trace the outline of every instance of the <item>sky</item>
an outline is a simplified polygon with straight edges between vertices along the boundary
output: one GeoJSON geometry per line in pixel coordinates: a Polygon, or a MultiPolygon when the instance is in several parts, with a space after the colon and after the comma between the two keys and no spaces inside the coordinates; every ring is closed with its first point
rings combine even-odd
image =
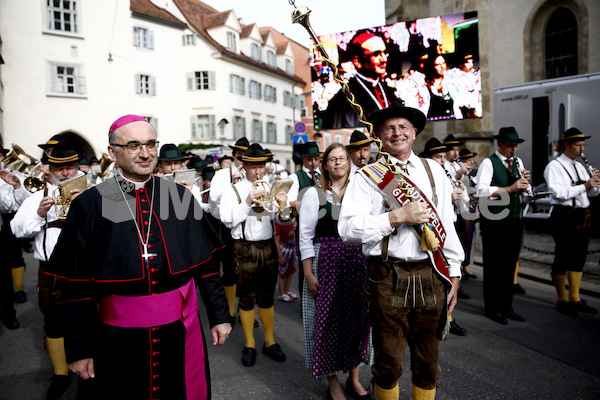
{"type": "MultiPolygon", "coordinates": [[[[384,0],[372,0],[367,2],[363,0],[295,0],[296,7],[305,6],[312,10],[309,19],[311,26],[318,36],[326,34],[377,26],[385,25],[385,11],[384,0]],[[370,6],[365,8],[366,2],[370,6]]],[[[298,24],[292,24],[291,15],[294,8],[287,0],[201,0],[219,11],[234,10],[237,17],[242,19],[244,24],[256,23],[259,27],[270,26],[283,33],[288,37],[307,47],[313,43],[305,28],[298,24]]]]}

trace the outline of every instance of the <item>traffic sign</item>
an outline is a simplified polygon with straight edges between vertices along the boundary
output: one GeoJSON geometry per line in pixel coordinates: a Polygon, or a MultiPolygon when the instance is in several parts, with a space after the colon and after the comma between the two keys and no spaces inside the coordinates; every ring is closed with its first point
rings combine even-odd
{"type": "Polygon", "coordinates": [[[293,144],[302,144],[308,142],[308,135],[306,134],[296,134],[292,135],[292,140],[293,144]]]}
{"type": "Polygon", "coordinates": [[[300,133],[300,134],[305,132],[306,130],[306,125],[302,122],[297,122],[295,125],[295,132],[300,133]]]}

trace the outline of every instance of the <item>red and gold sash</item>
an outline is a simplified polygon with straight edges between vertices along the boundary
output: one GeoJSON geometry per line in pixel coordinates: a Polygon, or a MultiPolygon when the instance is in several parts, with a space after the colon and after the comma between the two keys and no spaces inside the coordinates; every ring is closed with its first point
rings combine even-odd
{"type": "Polygon", "coordinates": [[[424,202],[428,207],[430,215],[430,221],[428,224],[414,225],[410,225],[414,233],[422,243],[421,250],[427,252],[432,261],[435,271],[445,284],[451,285],[447,262],[443,253],[443,249],[446,237],[446,231],[435,207],[418,186],[405,174],[399,171],[397,175],[390,170],[386,165],[379,162],[367,165],[359,171],[366,177],[368,182],[390,203],[399,208],[412,201],[424,202]],[[427,248],[425,248],[423,244],[430,229],[440,245],[427,248]]]}

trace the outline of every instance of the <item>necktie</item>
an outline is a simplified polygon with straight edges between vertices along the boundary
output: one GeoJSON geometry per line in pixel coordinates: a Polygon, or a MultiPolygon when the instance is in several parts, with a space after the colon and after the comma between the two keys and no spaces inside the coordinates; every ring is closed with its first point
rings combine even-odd
{"type": "Polygon", "coordinates": [[[310,171],[312,180],[313,180],[313,183],[316,183],[316,176],[315,171],[310,171]]]}
{"type": "Polygon", "coordinates": [[[512,176],[513,168],[513,164],[512,160],[513,160],[512,158],[508,158],[507,160],[506,158],[507,165],[508,163],[508,168],[509,174],[511,174],[512,176]]]}
{"type": "Polygon", "coordinates": [[[374,92],[379,103],[381,107],[385,108],[387,105],[382,93],[382,92],[379,87],[379,85],[377,85],[373,87],[374,92]]]}
{"type": "Polygon", "coordinates": [[[408,168],[407,169],[408,161],[405,163],[401,163],[399,162],[395,164],[399,167],[400,167],[403,172],[407,175],[409,175],[408,168]]]}

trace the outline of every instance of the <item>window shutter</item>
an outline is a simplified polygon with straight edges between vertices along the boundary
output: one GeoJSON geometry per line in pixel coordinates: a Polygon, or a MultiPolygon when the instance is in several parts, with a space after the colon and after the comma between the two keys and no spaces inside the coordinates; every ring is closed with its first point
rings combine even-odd
{"type": "Polygon", "coordinates": [[[86,94],[86,83],[85,76],[83,76],[81,67],[77,67],[76,70],[75,86],[75,90],[77,94],[86,94]]]}
{"type": "Polygon", "coordinates": [[[147,37],[148,49],[154,49],[154,33],[153,31],[148,29],[147,32],[147,37]]]}
{"type": "Polygon", "coordinates": [[[211,90],[216,90],[216,84],[215,75],[215,71],[208,71],[208,89],[211,90]]]}
{"type": "Polygon", "coordinates": [[[257,88],[258,86],[257,93],[257,97],[258,99],[262,99],[262,85],[261,83],[257,83],[257,88]]]}
{"type": "Polygon", "coordinates": [[[210,138],[215,138],[216,136],[216,119],[215,115],[211,115],[213,114],[209,115],[209,126],[210,138]]]}
{"type": "Polygon", "coordinates": [[[156,89],[156,77],[152,76],[150,76],[149,79],[149,94],[153,96],[154,96],[157,94],[156,89]]]}
{"type": "Polygon", "coordinates": [[[58,75],[57,66],[55,66],[57,65],[49,64],[48,69],[49,67],[49,76],[50,80],[51,92],[55,93],[60,92],[59,87],[59,83],[57,73],[58,75]]]}
{"type": "Polygon", "coordinates": [[[134,46],[139,47],[138,36],[138,29],[137,27],[133,27],[133,44],[134,46]]]}
{"type": "Polygon", "coordinates": [[[187,85],[187,89],[190,90],[195,90],[196,88],[194,84],[195,78],[195,73],[193,72],[187,72],[186,75],[187,85]]]}
{"type": "Polygon", "coordinates": [[[182,35],[182,45],[185,46],[187,45],[186,41],[187,35],[183,34],[185,35],[182,35]]]}
{"type": "Polygon", "coordinates": [[[244,95],[246,94],[245,79],[246,78],[241,77],[240,80],[241,81],[240,88],[240,94],[244,95]]]}
{"type": "Polygon", "coordinates": [[[230,74],[230,92],[234,92],[234,75],[232,74],[230,74]]]}
{"type": "Polygon", "coordinates": [[[274,86],[272,89],[273,99],[274,104],[277,100],[276,89],[274,86]]]}
{"type": "Polygon", "coordinates": [[[140,94],[142,93],[141,84],[141,75],[139,74],[135,74],[135,92],[136,94],[140,94]]]}
{"type": "Polygon", "coordinates": [[[196,124],[197,118],[195,115],[191,115],[190,118],[191,133],[191,137],[192,139],[196,139],[197,137],[197,128],[196,124]]]}

